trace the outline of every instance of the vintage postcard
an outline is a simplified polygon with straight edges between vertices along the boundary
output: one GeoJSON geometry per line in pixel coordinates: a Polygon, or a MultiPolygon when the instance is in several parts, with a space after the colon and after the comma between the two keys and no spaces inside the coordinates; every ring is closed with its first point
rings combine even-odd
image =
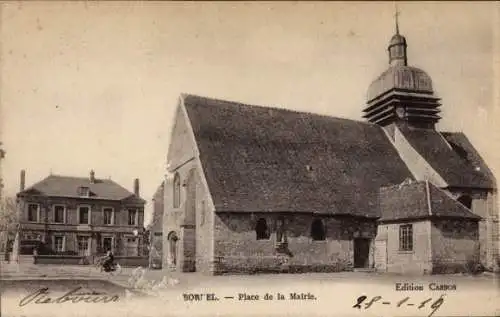
{"type": "Polygon", "coordinates": [[[0,316],[152,316],[390,316],[500,316],[499,196],[497,188],[500,175],[500,3],[496,2],[266,2],[2,1],[0,5],[0,230],[0,316]]]}

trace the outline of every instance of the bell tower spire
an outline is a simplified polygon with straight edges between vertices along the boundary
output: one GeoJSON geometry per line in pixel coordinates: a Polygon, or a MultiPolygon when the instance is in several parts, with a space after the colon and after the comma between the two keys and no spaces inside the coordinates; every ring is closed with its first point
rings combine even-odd
{"type": "Polygon", "coordinates": [[[399,23],[398,19],[400,12],[398,11],[397,2],[395,5],[395,30],[397,35],[399,35],[399,23]]]}
{"type": "Polygon", "coordinates": [[[407,58],[407,43],[405,37],[400,34],[399,25],[400,12],[395,4],[394,21],[395,33],[392,37],[388,46],[389,66],[381,75],[370,84],[367,95],[367,102],[363,115],[369,122],[377,124],[385,128],[389,131],[394,131],[395,126],[405,126],[426,129],[435,129],[435,125],[439,120],[440,104],[439,97],[435,97],[431,78],[425,71],[408,65],[407,58]]]}
{"type": "Polygon", "coordinates": [[[396,3],[395,8],[395,15],[394,13],[395,21],[395,35],[391,39],[388,49],[389,55],[389,64],[392,66],[396,65],[400,65],[407,66],[407,45],[406,40],[404,36],[400,35],[399,30],[399,17],[400,13],[396,3]]]}

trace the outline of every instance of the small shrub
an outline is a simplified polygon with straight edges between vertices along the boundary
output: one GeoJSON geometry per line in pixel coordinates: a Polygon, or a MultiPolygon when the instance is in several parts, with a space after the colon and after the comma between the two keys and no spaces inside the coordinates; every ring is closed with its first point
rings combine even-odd
{"type": "Polygon", "coordinates": [[[467,273],[475,275],[484,272],[484,266],[476,260],[472,259],[469,259],[465,264],[465,270],[467,273]]]}

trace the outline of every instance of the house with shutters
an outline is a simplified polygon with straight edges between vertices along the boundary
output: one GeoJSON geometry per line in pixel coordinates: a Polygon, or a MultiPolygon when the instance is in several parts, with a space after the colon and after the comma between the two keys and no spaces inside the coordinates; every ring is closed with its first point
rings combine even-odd
{"type": "Polygon", "coordinates": [[[167,160],[168,166],[164,184],[163,244],[163,268],[167,270],[198,271],[214,274],[229,272],[281,271],[334,271],[360,269],[384,272],[427,274],[465,271],[480,264],[493,271],[498,265],[498,217],[496,180],[482,157],[463,133],[441,131],[437,128],[440,118],[441,101],[434,91],[431,77],[424,70],[408,65],[406,38],[397,29],[388,46],[389,67],[369,86],[365,108],[360,110],[364,120],[358,121],[310,113],[240,103],[186,94],[181,95],[176,109],[167,160]]]}
{"type": "Polygon", "coordinates": [[[90,172],[89,177],[78,177],[55,175],[50,175],[29,187],[25,188],[25,171],[22,170],[20,180],[20,190],[17,194],[17,201],[20,214],[20,226],[19,230],[20,254],[31,254],[36,246],[38,254],[55,255],[76,255],[84,257],[104,254],[107,250],[111,250],[116,256],[136,257],[142,254],[143,238],[139,233],[143,232],[145,200],[140,197],[139,190],[139,180],[135,178],[133,193],[110,179],[100,179],[96,177],[94,171],[90,172]]]}

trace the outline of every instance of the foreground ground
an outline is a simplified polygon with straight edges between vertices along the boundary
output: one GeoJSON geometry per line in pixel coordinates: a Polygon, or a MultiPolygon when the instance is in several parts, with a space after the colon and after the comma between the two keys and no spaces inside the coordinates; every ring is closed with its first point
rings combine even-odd
{"type": "Polygon", "coordinates": [[[146,271],[142,279],[142,285],[132,278],[133,268],[125,268],[117,277],[101,273],[95,267],[89,266],[18,265],[1,263],[2,291],[2,316],[112,316],[276,316],[349,316],[430,316],[494,316],[500,314],[498,286],[495,276],[486,274],[478,276],[449,275],[417,277],[405,277],[393,275],[355,272],[303,274],[240,275],[211,277],[193,273],[166,273],[158,270],[146,271]],[[69,299],[62,303],[35,304],[35,300],[20,306],[21,301],[34,292],[45,288],[45,297],[58,298],[77,288],[79,293],[116,295],[120,300],[106,304],[72,303],[69,299]],[[398,282],[402,288],[405,282],[409,286],[422,285],[423,291],[396,291],[398,282]],[[440,290],[429,290],[429,284],[452,286],[456,289],[440,290]],[[367,297],[359,303],[361,308],[353,308],[361,296],[367,297]]]}

